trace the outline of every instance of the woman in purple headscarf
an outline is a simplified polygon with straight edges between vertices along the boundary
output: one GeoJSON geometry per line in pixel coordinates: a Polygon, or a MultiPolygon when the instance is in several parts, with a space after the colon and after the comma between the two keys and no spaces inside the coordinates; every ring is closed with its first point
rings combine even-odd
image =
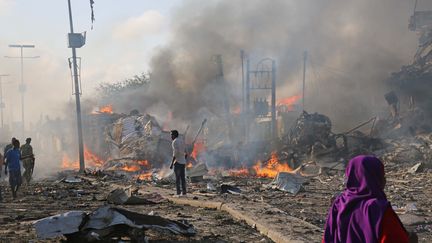
{"type": "Polygon", "coordinates": [[[378,158],[371,156],[357,156],[350,161],[346,169],[346,188],[341,195],[336,198],[329,211],[324,233],[323,242],[328,243],[382,243],[386,242],[399,243],[410,243],[408,234],[387,200],[384,192],[385,182],[384,165],[378,158]]]}

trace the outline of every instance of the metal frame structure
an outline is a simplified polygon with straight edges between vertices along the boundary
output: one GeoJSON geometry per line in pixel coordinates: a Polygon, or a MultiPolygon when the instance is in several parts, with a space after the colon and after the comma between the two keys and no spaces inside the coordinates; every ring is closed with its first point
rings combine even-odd
{"type": "MultiPolygon", "coordinates": [[[[250,61],[248,58],[246,61],[246,72],[245,95],[245,112],[247,115],[246,117],[252,117],[250,97],[252,92],[259,90],[264,90],[270,91],[271,99],[270,109],[271,125],[271,132],[270,130],[272,140],[277,139],[277,133],[276,110],[276,60],[269,58],[264,58],[259,61],[256,66],[255,70],[251,70],[250,65],[250,61]],[[255,77],[260,77],[267,76],[267,78],[271,80],[265,80],[263,87],[260,83],[264,80],[256,80],[257,82],[251,84],[251,73],[255,77]],[[265,64],[270,61],[271,65],[271,68],[265,64]],[[270,85],[266,84],[270,81],[270,85]]],[[[249,140],[249,129],[247,126],[246,131],[246,139],[249,140]]]]}

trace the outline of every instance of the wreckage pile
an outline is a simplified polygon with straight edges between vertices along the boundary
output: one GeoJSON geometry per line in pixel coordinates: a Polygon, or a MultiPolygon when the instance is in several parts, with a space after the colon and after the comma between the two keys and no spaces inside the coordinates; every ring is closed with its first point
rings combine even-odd
{"type": "Polygon", "coordinates": [[[410,30],[415,31],[420,34],[419,42],[419,46],[415,55],[412,64],[403,66],[400,71],[393,73],[387,81],[387,83],[391,85],[396,93],[402,96],[402,99],[408,101],[408,109],[417,113],[419,113],[417,117],[423,119],[416,119],[417,127],[422,127],[430,132],[431,130],[430,123],[428,123],[432,117],[432,113],[430,109],[432,105],[432,100],[430,96],[431,90],[430,80],[432,79],[432,11],[416,11],[410,20],[410,30]]]}
{"type": "MultiPolygon", "coordinates": [[[[155,118],[147,114],[145,115],[133,115],[121,118],[108,127],[106,139],[110,146],[109,152],[111,160],[116,162],[121,161],[125,162],[130,161],[152,161],[152,166],[160,168],[168,159],[169,162],[171,151],[171,140],[170,133],[161,129],[155,118]]],[[[108,169],[110,165],[109,160],[104,167],[108,169]]]]}

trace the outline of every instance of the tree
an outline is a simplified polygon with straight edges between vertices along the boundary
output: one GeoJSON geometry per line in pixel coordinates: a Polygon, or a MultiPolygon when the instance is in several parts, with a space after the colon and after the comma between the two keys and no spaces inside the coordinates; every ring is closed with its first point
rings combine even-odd
{"type": "Polygon", "coordinates": [[[120,95],[122,93],[126,91],[138,89],[149,85],[150,83],[150,74],[141,73],[140,75],[135,75],[134,77],[126,79],[122,81],[114,83],[102,83],[95,89],[98,91],[102,98],[108,98],[114,96],[120,95]]]}

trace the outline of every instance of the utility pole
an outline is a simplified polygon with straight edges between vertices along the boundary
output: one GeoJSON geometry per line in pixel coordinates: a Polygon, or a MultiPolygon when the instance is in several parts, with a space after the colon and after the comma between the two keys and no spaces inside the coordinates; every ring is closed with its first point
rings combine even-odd
{"type": "Polygon", "coordinates": [[[277,131],[276,111],[276,61],[274,60],[272,60],[272,78],[271,97],[271,115],[272,123],[271,121],[272,127],[272,131],[271,132],[273,142],[277,137],[278,136],[277,131]]]}
{"type": "Polygon", "coordinates": [[[302,97],[302,108],[304,112],[305,110],[305,89],[306,73],[307,56],[308,55],[306,50],[305,52],[304,50],[304,54],[303,58],[304,56],[303,65],[303,80],[302,97]]]}
{"type": "Polygon", "coordinates": [[[3,84],[2,79],[2,77],[7,77],[10,75],[6,74],[0,74],[0,109],[1,123],[1,127],[3,130],[4,126],[4,120],[3,111],[5,107],[5,105],[3,101],[3,95],[2,82],[3,84]]]}
{"type": "MultiPolygon", "coordinates": [[[[72,11],[71,6],[71,0],[68,0],[69,19],[70,23],[69,46],[72,50],[73,77],[75,93],[76,104],[77,122],[78,135],[79,157],[80,168],[79,170],[82,174],[85,170],[84,151],[82,128],[81,108],[80,99],[81,92],[80,94],[80,87],[78,77],[78,69],[77,64],[76,49],[77,45],[73,45],[72,40],[71,40],[75,35],[73,27],[72,11]]],[[[85,44],[83,42],[81,46],[85,44]]]]}
{"type": "Polygon", "coordinates": [[[244,68],[244,62],[245,54],[244,50],[242,50],[240,51],[241,63],[242,79],[242,115],[245,111],[245,85],[244,68]]]}
{"type": "Polygon", "coordinates": [[[5,58],[19,58],[21,62],[21,83],[19,88],[19,92],[21,93],[21,132],[22,137],[26,136],[25,135],[25,105],[24,98],[26,90],[26,87],[24,81],[24,59],[32,59],[39,58],[39,56],[28,57],[24,57],[23,54],[23,49],[26,48],[35,48],[35,45],[26,45],[12,44],[8,46],[11,48],[19,48],[20,50],[20,56],[18,57],[13,57],[5,56],[5,58]]]}

